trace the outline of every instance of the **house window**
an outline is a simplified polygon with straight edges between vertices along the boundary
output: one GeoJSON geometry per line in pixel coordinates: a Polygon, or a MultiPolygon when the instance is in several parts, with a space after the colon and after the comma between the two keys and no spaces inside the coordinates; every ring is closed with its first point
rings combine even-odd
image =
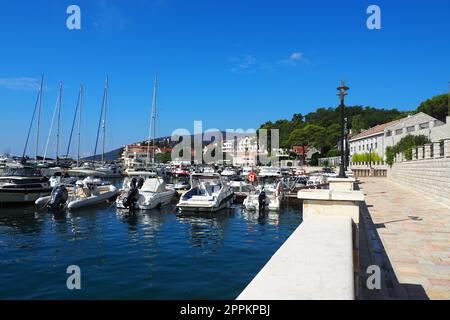
{"type": "Polygon", "coordinates": [[[388,137],[392,135],[392,132],[390,130],[386,132],[386,137],[388,137]]]}
{"type": "Polygon", "coordinates": [[[425,129],[429,128],[429,123],[427,122],[420,124],[419,127],[421,129],[425,129]]]}
{"type": "Polygon", "coordinates": [[[415,127],[413,126],[409,126],[408,128],[407,126],[407,131],[408,133],[413,132],[415,131],[415,127]]]}
{"type": "Polygon", "coordinates": [[[396,135],[399,135],[403,133],[403,128],[401,129],[397,129],[395,132],[396,135]]]}
{"type": "Polygon", "coordinates": [[[375,149],[377,149],[377,142],[375,142],[375,149]]]}

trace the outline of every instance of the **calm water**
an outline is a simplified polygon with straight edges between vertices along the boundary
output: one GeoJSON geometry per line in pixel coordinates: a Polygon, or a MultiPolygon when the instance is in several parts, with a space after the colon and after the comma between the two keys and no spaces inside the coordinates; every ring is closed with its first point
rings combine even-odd
{"type": "Polygon", "coordinates": [[[176,214],[173,206],[132,216],[118,214],[114,206],[106,206],[57,216],[47,213],[36,212],[33,208],[0,209],[0,299],[222,299],[234,299],[239,294],[301,222],[301,214],[298,209],[284,208],[281,213],[263,215],[245,213],[239,206],[211,215],[198,214],[187,216],[176,214]],[[69,265],[78,265],[81,269],[82,290],[69,291],[66,286],[66,270],[69,265]]]}

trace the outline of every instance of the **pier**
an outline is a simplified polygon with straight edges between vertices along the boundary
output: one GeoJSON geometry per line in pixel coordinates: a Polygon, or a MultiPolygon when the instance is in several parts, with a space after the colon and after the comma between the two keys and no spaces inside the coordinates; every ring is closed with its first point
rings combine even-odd
{"type": "Polygon", "coordinates": [[[357,168],[351,173],[359,179],[329,179],[329,190],[301,190],[297,197],[302,201],[304,221],[239,296],[238,300],[266,299],[450,299],[450,207],[448,192],[450,185],[450,139],[413,149],[411,160],[406,160],[403,154],[398,154],[392,167],[385,169],[383,174],[370,174],[369,169],[357,168]],[[380,288],[367,288],[370,266],[380,267],[380,288]]]}
{"type": "Polygon", "coordinates": [[[367,230],[365,234],[368,238],[369,259],[366,264],[377,264],[382,266],[382,272],[386,276],[385,281],[382,285],[382,292],[365,291],[366,298],[381,298],[414,299],[450,299],[450,209],[444,205],[427,197],[423,197],[422,193],[413,190],[389,179],[367,178],[361,178],[361,188],[364,192],[366,200],[362,214],[367,230]],[[411,199],[421,199],[415,202],[411,199]]]}

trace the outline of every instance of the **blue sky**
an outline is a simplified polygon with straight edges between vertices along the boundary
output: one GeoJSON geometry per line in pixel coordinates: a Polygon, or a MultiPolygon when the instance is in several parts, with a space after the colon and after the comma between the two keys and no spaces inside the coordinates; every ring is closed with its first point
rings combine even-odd
{"type": "Polygon", "coordinates": [[[265,121],[291,117],[293,113],[307,113],[321,106],[337,106],[336,87],[343,78],[351,88],[347,103],[406,110],[415,108],[422,100],[447,91],[450,74],[450,2],[446,0],[414,1],[402,0],[378,1],[351,0],[341,1],[198,0],[194,1],[170,0],[58,0],[26,1],[19,0],[0,2],[1,57],[0,72],[0,153],[8,151],[21,155],[36,95],[36,83],[43,72],[46,78],[42,122],[41,147],[45,144],[60,80],[64,82],[61,143],[65,150],[80,82],[85,86],[85,111],[83,119],[82,152],[86,155],[93,152],[105,77],[110,76],[110,98],[108,119],[107,150],[148,137],[149,122],[154,74],[159,74],[157,135],[170,135],[175,128],[186,128],[193,131],[193,120],[202,120],[204,129],[255,128],[265,121]],[[66,27],[66,8],[73,3],[81,7],[82,30],[69,31],[66,27]],[[382,30],[368,30],[366,26],[366,8],[372,4],[380,5],[382,15],[382,30]]]}

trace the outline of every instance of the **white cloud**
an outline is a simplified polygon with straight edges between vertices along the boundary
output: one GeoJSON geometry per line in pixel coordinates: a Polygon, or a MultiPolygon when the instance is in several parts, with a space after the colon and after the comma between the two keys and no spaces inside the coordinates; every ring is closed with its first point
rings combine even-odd
{"type": "Polygon", "coordinates": [[[282,66],[291,67],[295,67],[302,63],[308,63],[308,60],[305,58],[303,53],[297,51],[290,54],[288,58],[271,63],[263,61],[256,59],[253,55],[249,54],[244,54],[240,56],[231,58],[230,60],[233,64],[231,71],[237,73],[252,73],[258,71],[271,72],[276,70],[277,65],[282,66]]]}
{"type": "Polygon", "coordinates": [[[298,61],[302,59],[303,55],[301,52],[295,52],[291,54],[290,59],[292,61],[298,61]]]}
{"type": "Polygon", "coordinates": [[[10,90],[38,90],[40,85],[40,81],[39,80],[35,78],[25,77],[20,77],[18,78],[0,78],[0,88],[2,88],[10,90]]]}
{"type": "Polygon", "coordinates": [[[253,55],[249,54],[244,54],[243,56],[231,58],[231,62],[235,63],[234,64],[234,67],[232,69],[233,72],[251,72],[255,71],[255,67],[257,67],[258,62],[256,58],[253,55]]]}
{"type": "Polygon", "coordinates": [[[293,67],[297,66],[299,62],[306,62],[306,61],[302,52],[293,52],[289,57],[289,58],[281,60],[278,63],[281,65],[287,66],[291,66],[293,67]]]}

